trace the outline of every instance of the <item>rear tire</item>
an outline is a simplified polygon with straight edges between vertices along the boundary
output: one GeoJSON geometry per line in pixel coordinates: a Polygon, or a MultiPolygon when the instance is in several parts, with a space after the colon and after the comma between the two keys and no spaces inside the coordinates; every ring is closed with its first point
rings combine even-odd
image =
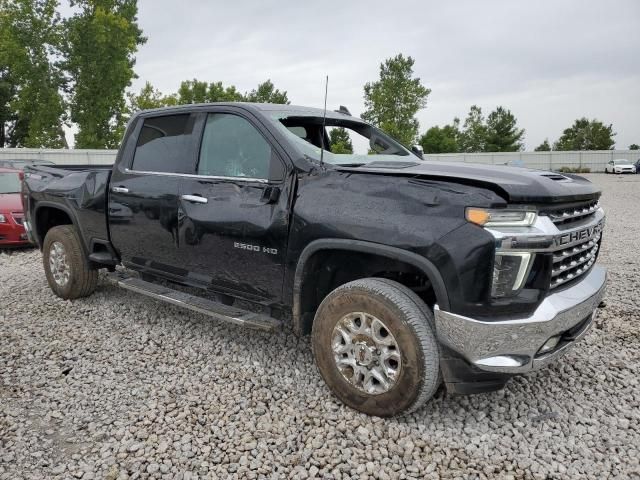
{"type": "Polygon", "coordinates": [[[408,288],[394,281],[376,278],[368,278],[354,281],[338,287],[325,298],[316,312],[312,332],[313,353],[320,373],[332,392],[345,404],[366,414],[384,417],[410,413],[419,408],[434,395],[440,384],[440,353],[435,334],[433,314],[424,302],[408,288]]]}
{"type": "Polygon", "coordinates": [[[43,245],[43,264],[49,286],[56,295],[64,299],[74,299],[90,295],[96,289],[98,277],[98,271],[92,267],[85,254],[77,234],[72,225],[62,225],[51,228],[47,233],[43,245]]]}

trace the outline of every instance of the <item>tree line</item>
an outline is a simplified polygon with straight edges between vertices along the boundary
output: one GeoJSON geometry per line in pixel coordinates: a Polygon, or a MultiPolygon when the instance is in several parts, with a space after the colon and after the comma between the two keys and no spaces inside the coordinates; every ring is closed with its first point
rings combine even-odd
{"type": "MultiPolygon", "coordinates": [[[[136,110],[193,103],[232,101],[290,103],[286,91],[277,89],[269,78],[249,92],[242,92],[232,85],[195,79],[182,81],[176,93],[164,94],[147,81],[139,93],[126,93],[135,75],[135,53],[146,41],[137,19],[137,0],[69,0],[74,13],[64,19],[59,14],[59,0],[0,0],[0,147],[30,147],[61,148],[67,146],[63,126],[73,124],[77,125],[76,148],[117,148],[128,119],[136,110]]],[[[414,74],[412,57],[400,54],[381,62],[377,80],[365,84],[363,90],[365,110],[360,116],[406,145],[420,144],[426,153],[521,151],[524,147],[524,132],[510,110],[499,105],[486,116],[478,105],[472,105],[463,123],[457,117],[448,125],[431,127],[422,134],[416,114],[426,106],[431,91],[414,74]]],[[[599,121],[582,118],[576,120],[552,146],[547,139],[536,150],[580,150],[613,148],[615,134],[612,127],[599,121]]],[[[346,131],[334,129],[330,133],[334,151],[350,152],[353,147],[346,131]]]]}

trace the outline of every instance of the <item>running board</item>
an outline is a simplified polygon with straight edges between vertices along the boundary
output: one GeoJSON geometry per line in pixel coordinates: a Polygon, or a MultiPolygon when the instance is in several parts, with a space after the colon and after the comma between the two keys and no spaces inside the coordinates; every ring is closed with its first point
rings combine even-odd
{"type": "Polygon", "coordinates": [[[162,285],[142,280],[136,277],[128,277],[115,274],[111,275],[118,285],[124,288],[158,300],[191,310],[214,318],[218,320],[236,324],[245,327],[272,332],[281,329],[281,323],[272,317],[226,305],[210,300],[166,287],[162,285]]]}

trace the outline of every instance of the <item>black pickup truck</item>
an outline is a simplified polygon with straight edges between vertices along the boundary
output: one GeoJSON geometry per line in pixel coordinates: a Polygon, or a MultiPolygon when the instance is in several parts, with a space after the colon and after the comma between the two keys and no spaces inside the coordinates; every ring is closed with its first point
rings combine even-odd
{"type": "Polygon", "coordinates": [[[597,188],[579,176],[518,168],[426,161],[373,126],[345,113],[282,105],[229,103],[185,106],[142,112],[132,117],[113,167],[27,167],[23,191],[27,231],[42,250],[47,281],[56,295],[69,300],[88,295],[96,288],[99,268],[109,269],[122,287],[223,320],[269,331],[288,325],[298,335],[309,334],[319,372],[336,396],[353,408],[373,415],[388,416],[413,411],[426,402],[443,382],[454,393],[475,393],[501,388],[511,376],[546,366],[587,333],[604,293],[607,272],[596,264],[604,221],[597,188]],[[331,145],[329,132],[337,127],[347,130],[356,153],[338,153],[349,149],[331,145]]]}

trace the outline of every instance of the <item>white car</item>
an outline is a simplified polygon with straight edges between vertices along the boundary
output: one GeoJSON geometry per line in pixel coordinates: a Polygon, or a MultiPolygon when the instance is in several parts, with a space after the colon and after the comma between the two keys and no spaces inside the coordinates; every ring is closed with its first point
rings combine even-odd
{"type": "Polygon", "coordinates": [[[615,174],[629,173],[633,174],[636,173],[636,169],[632,162],[626,159],[617,159],[609,161],[605,167],[605,173],[617,173],[615,174]]]}

